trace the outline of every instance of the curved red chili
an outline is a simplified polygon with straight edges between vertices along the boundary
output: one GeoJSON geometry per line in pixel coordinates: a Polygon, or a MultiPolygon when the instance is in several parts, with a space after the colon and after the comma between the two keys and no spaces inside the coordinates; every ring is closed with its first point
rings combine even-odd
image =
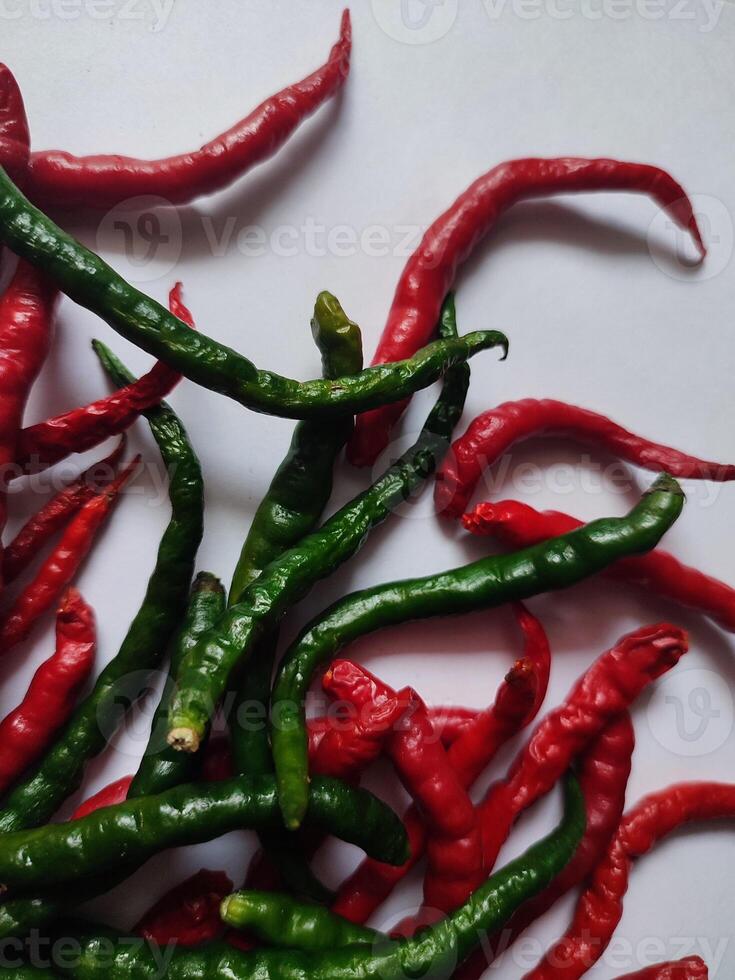
{"type": "Polygon", "coordinates": [[[31,517],[6,547],[2,557],[2,575],[6,584],[14,580],[34,559],[45,545],[83,505],[111,482],[115,474],[115,468],[124,450],[125,442],[124,437],[109,456],[93,464],[63,488],[31,517]]]}
{"type": "MultiPolygon", "coordinates": [[[[549,676],[550,656],[548,641],[542,626],[519,602],[513,607],[524,635],[524,658],[516,663],[500,686],[494,704],[489,708],[477,713],[473,722],[448,749],[448,758],[467,790],[487,767],[505,742],[533,719],[545,696],[549,676]]],[[[404,813],[403,820],[408,835],[411,857],[405,865],[397,868],[366,858],[343,884],[332,907],[334,911],[353,922],[364,923],[422,857],[426,848],[426,831],[417,807],[413,805],[404,813]]]]}
{"type": "Polygon", "coordinates": [[[220,190],[275,153],[303,120],[340,89],[348,74],[351,48],[351,29],[349,13],[346,9],[342,16],[340,36],[325,64],[301,81],[282,90],[266,100],[233,127],[195,151],[168,158],[148,161],[118,155],[76,156],[63,151],[32,152],[26,190],[31,200],[46,207],[107,209],[136,196],[151,195],[162,197],[172,204],[185,204],[199,196],[220,190]]]}
{"type": "Polygon", "coordinates": [[[4,792],[47,748],[56,732],[68,718],[74,708],[79,690],[90,674],[94,663],[96,644],[94,613],[76,589],[69,587],[61,602],[56,619],[56,652],[38,668],[20,705],[0,722],[0,792],[4,792]]]}
{"type": "Polygon", "coordinates": [[[163,895],[141,919],[133,929],[134,933],[162,946],[172,943],[191,948],[215,939],[225,931],[220,915],[220,906],[224,898],[235,890],[233,883],[224,872],[202,869],[163,895]]]}
{"type": "Polygon", "coordinates": [[[486,870],[491,869],[518,815],[551,789],[569,767],[574,758],[615,718],[628,708],[645,687],[676,664],[688,648],[687,636],[681,629],[665,623],[642,628],[626,635],[612,648],[598,658],[576,683],[565,702],[543,719],[511,767],[507,778],[491,788],[479,808],[483,835],[483,849],[486,870]]]}
{"type": "Polygon", "coordinates": [[[128,791],[134,777],[133,775],[126,775],[105,786],[100,790],[80,804],[69,819],[73,821],[86,816],[102,808],[119,804],[126,800],[128,791]]]}
{"type": "MultiPolygon", "coordinates": [[[[706,251],[691,203],[682,187],[666,172],[654,166],[606,159],[559,158],[555,159],[528,158],[509,161],[497,166],[474,182],[429,228],[402,272],[385,326],[372,363],[377,364],[392,362],[414,354],[431,337],[444,297],[453,285],[458,266],[465,261],[482,238],[494,227],[502,213],[518,201],[551,194],[588,191],[630,191],[648,194],[663,208],[677,225],[688,230],[703,257],[706,251]]],[[[376,409],[358,416],[355,433],[349,446],[349,459],[356,465],[371,465],[388,443],[390,430],[405,409],[406,401],[376,409]]]]}
{"type": "Polygon", "coordinates": [[[91,548],[97,531],[110,512],[123,486],[137,468],[140,459],[138,455],[121,472],[118,476],[104,491],[85,503],[69,524],[56,547],[44,563],[36,576],[15,600],[0,626],[0,650],[4,655],[14,646],[25,638],[39,618],[58,598],[62,591],[67,587],[91,548]]]}
{"type": "Polygon", "coordinates": [[[563,435],[615,454],[628,461],[655,471],[665,471],[676,477],[724,481],[735,480],[735,465],[726,465],[702,460],[666,446],[652,442],[629,431],[602,415],[567,403],[550,399],[539,400],[531,398],[504,403],[478,416],[472,421],[463,435],[456,439],[437,473],[434,497],[438,513],[458,518],[464,512],[482,475],[515,443],[533,436],[546,435],[563,435]]]}
{"type": "Polygon", "coordinates": [[[582,755],[579,767],[579,782],[584,796],[587,824],[584,836],[572,860],[545,890],[520,908],[504,927],[501,933],[492,936],[455,972],[455,980],[479,980],[493,960],[512,945],[521,934],[556,903],[558,899],[583,882],[603,857],[619,824],[624,810],[626,793],[635,742],[635,734],[629,713],[625,712],[609,724],[582,755]]]}
{"type": "MultiPolygon", "coordinates": [[[[160,403],[182,378],[180,374],[159,360],[148,373],[101,399],[21,430],[18,438],[16,461],[21,472],[39,472],[71,454],[87,451],[112,436],[122,433],[146,410],[160,403]]],[[[193,316],[183,302],[181,282],[177,282],[169,294],[169,307],[171,312],[190,327],[194,328],[193,316]]]]}
{"type": "MultiPolygon", "coordinates": [[[[711,618],[727,631],[735,632],[735,589],[718,580],[682,563],[672,555],[659,548],[643,556],[630,558],[619,561],[603,572],[605,576],[637,585],[659,595],[701,612],[711,618]]],[[[566,533],[583,523],[575,518],[557,511],[539,512],[528,505],[511,500],[494,503],[483,503],[462,518],[463,526],[474,534],[494,536],[505,545],[517,550],[566,533]]]]}
{"type": "Polygon", "coordinates": [[[27,399],[32,385],[42,366],[50,347],[55,303],[59,293],[35,268],[20,261],[8,288],[0,299],[0,534],[3,530],[6,519],[5,491],[15,461],[17,440],[27,399]]]}
{"type": "Polygon", "coordinates": [[[5,64],[0,64],[0,164],[9,174],[16,184],[23,186],[28,168],[30,149],[30,136],[25,109],[20,89],[13,74],[5,64]]]}
{"type": "Polygon", "coordinates": [[[593,873],[590,884],[579,898],[571,925],[564,937],[549,950],[541,963],[527,975],[526,980],[572,980],[581,976],[597,962],[607,947],[622,916],[624,896],[627,890],[631,868],[634,860],[650,851],[657,842],[680,827],[691,822],[735,817],[735,785],[701,782],[674,785],[644,798],[626,814],[605,856],[593,873]]]}

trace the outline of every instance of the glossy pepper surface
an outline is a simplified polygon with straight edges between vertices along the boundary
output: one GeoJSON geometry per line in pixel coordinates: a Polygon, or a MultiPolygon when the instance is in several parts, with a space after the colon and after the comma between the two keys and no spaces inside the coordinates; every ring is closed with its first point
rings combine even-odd
{"type": "Polygon", "coordinates": [[[232,882],[224,872],[216,872],[202,869],[163,895],[135,926],[133,931],[151,941],[161,945],[172,943],[187,947],[196,946],[216,938],[221,933],[223,928],[219,913],[220,905],[223,899],[232,892],[232,882]]]}
{"type": "MultiPolygon", "coordinates": [[[[273,950],[246,953],[217,943],[194,950],[168,949],[167,977],[171,980],[217,980],[236,977],[240,980],[361,980],[402,980],[407,976],[421,976],[433,980],[448,980],[456,966],[474,947],[481,932],[500,927],[518,906],[546,886],[571,858],[582,834],[585,818],[582,798],[576,783],[569,781],[566,788],[565,817],[558,828],[496,874],[478,889],[467,903],[445,920],[413,939],[387,943],[384,947],[354,946],[325,951],[273,950]]],[[[131,949],[129,938],[98,934],[80,936],[81,956],[69,974],[81,980],[120,980],[131,977],[147,977],[160,968],[160,951],[147,947],[131,949]]]]}
{"type": "MultiPolygon", "coordinates": [[[[662,207],[676,225],[688,230],[701,255],[706,251],[691,204],[682,187],[665,171],[649,165],[606,159],[569,158],[533,158],[510,160],[497,166],[476,180],[428,229],[402,272],[373,362],[377,364],[403,359],[422,346],[433,328],[443,296],[452,288],[458,268],[493,227],[503,212],[518,201],[551,194],[586,191],[628,191],[648,194],[662,207]]],[[[405,404],[397,403],[360,417],[348,451],[350,460],[359,465],[370,465],[388,443],[391,428],[405,408],[405,404]]]]}
{"type": "Polygon", "coordinates": [[[72,713],[81,687],[88,678],[93,668],[96,646],[96,632],[93,612],[76,589],[70,588],[63,597],[56,616],[56,652],[36,670],[28,690],[21,703],[0,722],[0,791],[5,791],[51,744],[55,734],[72,713]]]}
{"type": "Polygon", "coordinates": [[[354,413],[406,396],[434,382],[448,367],[488,348],[500,347],[507,351],[507,338],[495,331],[485,331],[433,342],[405,362],[374,367],[336,381],[320,380],[298,382],[258,368],[243,356],[199,332],[191,331],[176,317],[121,278],[107,263],[69,236],[28,202],[0,168],[0,241],[41,268],[74,301],[96,313],[124,337],[199,384],[225,395],[256,411],[286,417],[303,418],[354,413]]]}
{"type": "Polygon", "coordinates": [[[305,695],[316,667],[333,659],[344,645],[372,631],[412,619],[473,611],[575,584],[624,556],[651,550],[681,512],[684,497],[674,479],[664,475],[657,480],[627,517],[598,520],[560,538],[511,555],[487,557],[467,566],[435,575],[385,584],[350,595],[334,604],[320,618],[308,625],[284,656],[273,692],[273,711],[277,712],[278,726],[272,726],[271,736],[285,821],[289,827],[297,827],[308,799],[308,744],[304,716],[305,695]]]}
{"type": "Polygon", "coordinates": [[[572,923],[564,937],[550,949],[540,964],[527,975],[527,980],[546,980],[552,978],[578,978],[588,971],[604,953],[622,916],[624,896],[627,890],[630,872],[634,861],[651,850],[659,841],[677,829],[692,822],[735,817],[735,785],[716,783],[700,782],[674,785],[644,798],[625,815],[604,857],[594,871],[589,884],[578,900],[572,923]]]}
{"type": "MultiPolygon", "coordinates": [[[[83,819],[3,835],[0,845],[0,883],[14,892],[27,892],[82,878],[118,867],[125,862],[140,862],[165,848],[209,840],[233,830],[278,825],[279,813],[275,783],[273,777],[239,778],[218,783],[179,786],[158,795],[135,799],[94,811],[83,819]]],[[[313,781],[309,820],[386,860],[399,862],[405,859],[406,842],[403,827],[393,811],[366,790],[353,789],[340,782],[320,777],[313,781]]]]}
{"type": "Polygon", "coordinates": [[[30,136],[25,109],[19,86],[13,74],[6,64],[0,64],[0,165],[9,172],[14,180],[21,184],[26,180],[30,151],[30,136]]]}
{"type": "Polygon", "coordinates": [[[120,698],[129,706],[146,690],[148,674],[159,665],[169,642],[183,615],[203,525],[203,492],[200,466],[181,421],[166,403],[147,412],[147,418],[169,475],[169,495],[172,513],[160,543],[153,572],[148,582],[142,603],[117,653],[100,674],[90,695],[81,703],[64,729],[57,744],[48,751],[35,770],[13,790],[0,810],[0,827],[5,832],[39,825],[51,818],[56,808],[80,786],[87,762],[103,750],[111,734],[121,722],[120,698]]]}
{"type": "MultiPolygon", "coordinates": [[[[735,589],[695,568],[686,565],[669,553],[661,549],[656,549],[649,554],[621,560],[603,572],[606,576],[635,585],[709,616],[725,630],[735,633],[735,589]]],[[[578,519],[557,511],[540,512],[518,501],[507,500],[494,503],[483,503],[462,518],[464,526],[474,534],[492,536],[511,548],[522,548],[566,533],[584,524],[578,519]]]]}
{"type": "MultiPolygon", "coordinates": [[[[318,580],[327,576],[359,550],[371,529],[381,523],[429,477],[446,450],[454,427],[462,411],[469,381],[469,367],[461,362],[447,372],[439,399],[429,414],[416,442],[366,490],[344,506],[320,527],[268,565],[243,595],[241,601],[229,609],[216,628],[204,636],[183,663],[179,676],[179,686],[169,718],[171,740],[187,751],[195,750],[208,725],[211,714],[226,689],[231,672],[245,659],[260,636],[275,625],[289,608],[309,591],[318,580]]],[[[454,300],[450,296],[444,306],[440,329],[446,337],[456,332],[454,300]]]]}
{"type": "Polygon", "coordinates": [[[455,440],[436,476],[435,497],[438,512],[458,518],[464,511],[482,476],[510,447],[527,438],[543,435],[563,435],[615,454],[628,461],[652,470],[669,472],[674,477],[726,481],[735,479],[735,465],[726,465],[702,460],[636,435],[606,417],[571,404],[550,399],[525,399],[502,404],[476,417],[462,436],[455,440]]]}
{"type": "Polygon", "coordinates": [[[349,72],[351,41],[350,13],[345,10],[342,17],[340,35],[326,63],[309,76],[270,97],[234,126],[193,152],[157,160],[143,160],[112,154],[79,157],[59,150],[34,152],[30,159],[29,195],[49,205],[71,208],[85,207],[106,210],[131,198],[142,195],[156,195],[173,204],[185,204],[204,194],[210,194],[225,187],[278,150],[300,123],[341,88],[349,72]]]}
{"type": "MultiPolygon", "coordinates": [[[[16,463],[23,472],[38,472],[58,462],[73,453],[80,453],[92,448],[111,436],[124,432],[145,410],[158,405],[180,380],[181,375],[159,361],[147,374],[124,385],[118,390],[99,400],[21,430],[16,451],[16,463]]],[[[181,297],[181,282],[170,291],[169,306],[171,313],[193,328],[193,320],[181,297]]]]}

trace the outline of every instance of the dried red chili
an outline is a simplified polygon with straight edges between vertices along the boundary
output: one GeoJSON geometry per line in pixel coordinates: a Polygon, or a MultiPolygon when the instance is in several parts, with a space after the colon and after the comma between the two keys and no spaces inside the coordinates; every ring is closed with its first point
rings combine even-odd
{"type": "Polygon", "coordinates": [[[525,399],[504,403],[478,416],[472,421],[463,435],[456,439],[437,473],[434,495],[437,512],[458,518],[467,507],[483,472],[487,470],[515,443],[533,436],[546,435],[563,435],[615,454],[626,460],[655,471],[665,471],[676,477],[726,481],[735,479],[735,465],[725,465],[702,460],[666,446],[652,442],[629,431],[602,415],[567,403],[549,399],[525,399]]]}
{"type": "Polygon", "coordinates": [[[6,487],[16,455],[16,444],[24,410],[30,389],[47,355],[52,337],[52,327],[57,291],[35,268],[20,261],[6,292],[0,299],[0,534],[4,528],[6,519],[6,487]]]}
{"type": "Polygon", "coordinates": [[[486,871],[494,866],[498,853],[519,814],[551,789],[569,767],[571,763],[612,720],[626,710],[647,685],[675,665],[689,647],[685,632],[666,623],[642,628],[626,635],[612,648],[598,658],[573,687],[566,701],[542,721],[514,762],[506,779],[492,787],[480,806],[480,817],[483,833],[483,849],[486,871]]]}
{"type": "Polygon", "coordinates": [[[73,710],[80,687],[90,675],[94,662],[96,643],[94,613],[76,589],[69,588],[62,599],[56,618],[56,652],[38,668],[21,703],[0,722],[0,791],[4,792],[48,747],[55,733],[68,718],[73,710]]]}
{"type": "Polygon", "coordinates": [[[224,872],[202,869],[163,895],[143,917],[133,929],[134,933],[160,945],[174,943],[186,947],[192,947],[215,939],[225,931],[219,912],[222,900],[234,890],[234,884],[224,872]]]}
{"type": "Polygon", "coordinates": [[[630,715],[626,712],[609,724],[581,756],[579,768],[579,781],[583,792],[587,817],[586,831],[573,859],[547,889],[521,907],[499,934],[490,937],[455,973],[455,980],[478,980],[495,958],[511,946],[515,940],[565,894],[583,882],[603,857],[622,817],[635,740],[635,735],[630,715]]]}
{"type": "Polygon", "coordinates": [[[81,803],[73,813],[69,820],[77,820],[105,807],[112,806],[125,801],[130,786],[133,780],[133,775],[126,775],[105,786],[92,796],[81,803]]]}
{"type": "MultiPolygon", "coordinates": [[[[452,286],[458,266],[465,261],[479,242],[495,225],[501,214],[518,201],[551,194],[587,191],[633,191],[649,194],[681,228],[688,229],[702,256],[706,251],[691,204],[682,187],[666,172],[652,166],[606,159],[561,158],[557,159],[530,158],[508,161],[494,168],[474,182],[429,228],[403,270],[372,364],[388,363],[410,356],[427,342],[436,324],[443,299],[452,286]]],[[[387,445],[391,428],[408,404],[403,402],[373,410],[358,417],[355,433],[349,447],[349,459],[357,465],[370,465],[387,445]]]]}
{"type": "Polygon", "coordinates": [[[0,650],[4,654],[25,638],[39,618],[57,599],[73,578],[92,545],[96,534],[104,520],[109,514],[122,488],[137,467],[140,459],[139,455],[129,463],[106,489],[85,503],[69,524],[62,537],[33,580],[18,596],[5,616],[0,627],[0,650]]]}
{"type": "Polygon", "coordinates": [[[93,464],[63,488],[31,517],[6,547],[2,557],[2,574],[6,584],[14,580],[34,559],[45,545],[85,503],[102,490],[114,478],[116,465],[124,449],[125,444],[124,437],[108,457],[93,464]]]}
{"type": "Polygon", "coordinates": [[[348,11],[343,12],[339,39],[333,47],[326,63],[306,78],[268,98],[240,122],[196,151],[158,160],[141,160],[118,155],[76,156],[63,151],[32,152],[26,192],[34,201],[47,207],[108,209],[130,198],[143,195],[158,195],[173,204],[187,203],[199,196],[220,190],[275,153],[302,121],[339,90],[348,75],[351,49],[351,25],[348,11]]]}
{"type": "MultiPolygon", "coordinates": [[[[657,549],[643,556],[624,559],[605,569],[604,575],[640,586],[656,594],[701,612],[710,617],[728,631],[735,632],[735,589],[691,567],[685,565],[669,553],[657,549]]],[[[474,534],[492,536],[515,550],[564,534],[583,524],[574,517],[555,511],[540,512],[525,504],[510,500],[493,503],[482,503],[462,518],[463,526],[474,534]]]]}
{"type": "MultiPolygon", "coordinates": [[[[87,451],[107,439],[124,431],[146,410],[160,403],[179,381],[182,376],[159,360],[147,374],[99,400],[20,430],[16,453],[16,461],[20,472],[39,472],[71,454],[87,451]]],[[[172,313],[189,326],[194,328],[194,321],[182,298],[182,284],[178,281],[169,293],[169,307],[172,313]]]]}
{"type": "Polygon", "coordinates": [[[30,150],[30,136],[25,109],[20,89],[13,74],[5,64],[0,64],[0,165],[5,169],[16,184],[23,186],[28,166],[30,150]]]}
{"type": "MultiPolygon", "coordinates": [[[[474,721],[448,749],[449,760],[467,789],[490,763],[503,744],[532,719],[543,701],[548,683],[550,660],[548,641],[540,623],[520,603],[513,606],[524,635],[524,658],[516,663],[500,687],[493,705],[484,711],[478,712],[474,721]]],[[[426,829],[415,804],[402,816],[409,838],[411,857],[407,863],[397,868],[366,858],[342,885],[332,909],[353,922],[364,923],[422,857],[426,847],[426,829]]]]}
{"type": "Polygon", "coordinates": [[[701,782],[674,785],[644,798],[625,815],[603,859],[594,871],[590,883],[578,901],[572,922],[564,937],[551,948],[538,966],[528,974],[526,980],[545,980],[553,977],[568,980],[580,977],[598,961],[609,943],[622,916],[624,898],[634,860],[647,853],[657,842],[683,825],[691,822],[735,817],[735,785],[701,782]]]}

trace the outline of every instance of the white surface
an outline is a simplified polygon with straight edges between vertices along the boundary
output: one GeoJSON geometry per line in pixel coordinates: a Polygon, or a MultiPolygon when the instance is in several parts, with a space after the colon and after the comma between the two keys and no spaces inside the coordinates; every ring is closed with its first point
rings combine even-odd
{"type": "MultiPolygon", "coordinates": [[[[301,129],[281,154],[227,192],[181,211],[181,255],[144,266],[131,260],[113,234],[96,235],[93,223],[74,227],[87,243],[100,247],[119,270],[161,300],[177,277],[202,330],[243,350],[259,364],[304,379],[319,373],[307,323],[317,290],[329,287],[364,328],[366,352],[372,353],[405,257],[406,231],[427,225],[476,176],[504,158],[533,154],[609,155],[653,162],[669,169],[697,198],[713,253],[703,270],[687,271],[666,253],[673,236],[647,199],[629,196],[587,196],[519,206],[469,263],[458,284],[459,328],[500,327],[511,336],[511,357],[501,366],[493,354],[476,357],[465,419],[508,397],[554,396],[604,412],[644,434],[715,460],[735,458],[733,431],[732,247],[735,6],[674,3],[490,4],[467,0],[443,38],[411,45],[390,37],[399,3],[355,5],[353,71],[344,95],[301,129]],[[233,239],[215,255],[210,242],[228,228],[299,228],[311,220],[325,229],[387,228],[389,255],[310,247],[300,231],[292,254],[242,255],[233,239]],[[658,266],[649,252],[648,236],[660,245],[658,266]]],[[[337,32],[338,4],[180,0],[156,26],[152,2],[40,5],[0,3],[1,56],[16,72],[25,94],[36,146],[156,156],[189,148],[229,125],[267,95],[320,64],[337,32]]],[[[547,706],[557,704],[589,661],[627,630],[668,616],[691,630],[692,650],[667,688],[636,707],[637,747],[629,800],[679,779],[733,777],[733,640],[703,619],[604,582],[530,603],[549,630],[556,656],[547,706]],[[700,723],[685,699],[702,686],[720,714],[693,743],[678,738],[671,695],[681,698],[689,733],[700,723]]],[[[735,849],[730,827],[682,835],[657,849],[635,872],[618,938],[594,976],[604,980],[653,961],[699,951],[726,978],[735,972],[732,920],[735,849]]],[[[172,396],[202,458],[207,486],[206,534],[197,564],[228,579],[254,508],[287,444],[292,423],[249,414],[233,403],[185,383],[172,396]]],[[[507,611],[392,630],[349,650],[393,683],[413,683],[429,700],[486,705],[519,645],[507,611]]],[[[168,509],[149,472],[119,509],[77,582],[99,615],[101,662],[113,655],[139,602],[168,509]]],[[[313,592],[289,620],[288,633],[347,589],[463,563],[487,547],[434,520],[429,496],[373,534],[361,556],[313,592]]],[[[557,506],[584,517],[623,512],[651,476],[632,469],[629,493],[584,492],[582,474],[595,476],[612,461],[559,442],[534,443],[516,450],[495,497],[521,496],[539,507],[557,506]]],[[[30,421],[97,397],[107,389],[86,341],[101,335],[139,371],[150,362],[89,315],[65,301],[56,345],[28,411],[30,421]]],[[[692,563],[735,583],[731,533],[735,487],[691,486],[686,513],[667,539],[667,547],[692,563]]],[[[102,907],[131,923],[170,883],[201,866],[225,866],[237,882],[251,845],[242,834],[206,847],[161,856],[102,907]]],[[[12,707],[37,664],[52,652],[51,618],[6,665],[1,706],[12,707]]],[[[90,767],[83,796],[134,767],[146,727],[139,717],[136,730],[90,767]]],[[[517,852],[550,824],[558,801],[550,799],[524,818],[503,856],[517,852]]],[[[546,946],[567,922],[568,903],[531,929],[534,941],[546,946]]],[[[416,902],[416,885],[398,892],[377,921],[383,925],[416,902]]],[[[368,475],[341,467],[335,503],[353,495],[368,475]]],[[[519,946],[494,975],[517,977],[534,962],[519,946]]],[[[428,33],[451,22],[457,0],[439,0],[428,33]]],[[[12,499],[12,527],[41,503],[31,494],[12,499]]],[[[414,432],[434,392],[416,398],[405,428],[414,432]]],[[[142,425],[133,436],[151,462],[157,458],[142,425]]],[[[175,216],[162,217],[178,245],[175,216]]]]}

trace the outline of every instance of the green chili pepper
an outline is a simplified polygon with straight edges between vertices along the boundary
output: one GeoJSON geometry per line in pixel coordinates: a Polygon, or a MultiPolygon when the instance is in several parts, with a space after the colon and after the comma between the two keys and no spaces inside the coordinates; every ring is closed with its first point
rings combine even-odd
{"type": "MultiPolygon", "coordinates": [[[[351,415],[326,421],[310,420],[297,423],[288,453],[278,469],[254,516],[235,571],[230,592],[230,604],[234,604],[268,564],[298,542],[316,526],[331,495],[335,459],[350,437],[355,423],[351,415]]],[[[267,722],[273,667],[278,640],[277,628],[258,641],[243,671],[243,678],[238,686],[232,714],[231,733],[234,767],[238,775],[259,775],[273,771],[267,722]]],[[[349,319],[336,298],[323,291],[317,299],[311,324],[313,336],[321,353],[324,377],[332,378],[360,371],[362,366],[362,342],[359,327],[349,319]]],[[[261,833],[261,843],[291,889],[314,900],[329,903],[333,896],[312,873],[298,841],[283,830],[261,833]]],[[[189,754],[170,751],[186,760],[189,754]]]]}
{"type": "Polygon", "coordinates": [[[500,346],[507,350],[507,339],[498,332],[481,332],[430,344],[408,360],[371,367],[360,373],[339,379],[298,382],[257,368],[243,356],[199,332],[189,330],[165,308],[123,280],[108,264],[60,229],[28,201],[0,167],[0,241],[45,272],[56,285],[74,301],[96,313],[118,333],[199,384],[230,397],[253,410],[284,417],[299,418],[356,413],[405,398],[436,380],[448,367],[485,349],[500,346]]]}
{"type": "Polygon", "coordinates": [[[341,599],[307,626],[284,657],[273,689],[271,739],[284,819],[288,828],[299,827],[308,799],[308,742],[304,711],[305,697],[316,666],[331,661],[346,644],[377,629],[414,619],[475,611],[574,584],[625,556],[650,551],[681,513],[684,497],[674,478],[663,474],[626,517],[597,520],[570,533],[513,554],[489,557],[456,569],[425,577],[393,582],[360,591],[341,599]]]}
{"type": "Polygon", "coordinates": [[[82,950],[78,963],[66,971],[77,980],[146,980],[165,974],[168,980],[361,980],[404,980],[408,977],[420,977],[426,980],[447,980],[477,944],[483,934],[501,929],[517,908],[546,887],[572,858],[585,829],[584,801],[576,779],[566,781],[564,819],[558,828],[494,875],[472,895],[466,903],[447,918],[410,939],[316,951],[288,950],[260,950],[248,954],[218,942],[192,949],[156,946],[101,930],[101,934],[76,936],[82,950]]]}
{"type": "MultiPolygon", "coordinates": [[[[79,820],[11,833],[0,837],[0,883],[9,890],[22,893],[74,881],[129,864],[141,862],[163,849],[209,840],[238,828],[259,828],[278,825],[280,817],[274,777],[266,776],[249,779],[244,777],[213,783],[178,786],[158,795],[139,798],[98,810],[79,820]]],[[[354,789],[335,779],[319,778],[314,780],[308,817],[311,822],[360,847],[381,862],[400,864],[408,857],[407,837],[402,822],[388,806],[364,789],[354,789]]]]}
{"type": "MultiPolygon", "coordinates": [[[[215,628],[203,636],[183,662],[177,679],[178,683],[169,717],[169,742],[185,751],[196,751],[215,707],[226,689],[231,674],[250,652],[255,642],[276,625],[285,612],[320,579],[328,575],[359,550],[371,529],[387,518],[395,507],[414,493],[434,470],[448,448],[454,427],[461,416],[469,382],[469,367],[462,362],[446,373],[440,397],[430,413],[416,442],[369,488],[343,507],[322,526],[270,563],[222,618],[215,628]]],[[[454,300],[450,295],[444,304],[440,329],[444,337],[456,331],[454,300]]]]}
{"type": "Polygon", "coordinates": [[[147,586],[145,596],[116,656],[102,671],[91,693],[77,709],[54,746],[45,756],[32,774],[12,791],[0,813],[0,832],[10,832],[44,823],[80,785],[87,761],[102,751],[112,733],[122,720],[124,708],[131,705],[146,689],[150,672],[158,666],[184,612],[196,554],[202,534],[203,510],[203,490],[200,466],[181,422],[169,406],[163,403],[145,413],[168,472],[172,516],[160,543],[155,567],[147,586]]]}
{"type": "Polygon", "coordinates": [[[322,950],[359,944],[369,944],[387,941],[386,936],[371,929],[351,922],[321,906],[303,903],[284,893],[256,891],[241,891],[228,896],[221,905],[221,917],[226,924],[238,929],[245,929],[270,946],[304,950],[322,950]]]}
{"type": "Polygon", "coordinates": [[[225,607],[225,595],[223,587],[218,578],[207,572],[200,572],[194,582],[184,620],[177,636],[172,644],[169,673],[162,696],[152,719],[150,737],[139,767],[127,794],[129,799],[162,792],[191,778],[193,774],[193,758],[170,748],[166,741],[166,722],[174,677],[182,659],[190,650],[198,637],[217,622],[225,607]]]}

